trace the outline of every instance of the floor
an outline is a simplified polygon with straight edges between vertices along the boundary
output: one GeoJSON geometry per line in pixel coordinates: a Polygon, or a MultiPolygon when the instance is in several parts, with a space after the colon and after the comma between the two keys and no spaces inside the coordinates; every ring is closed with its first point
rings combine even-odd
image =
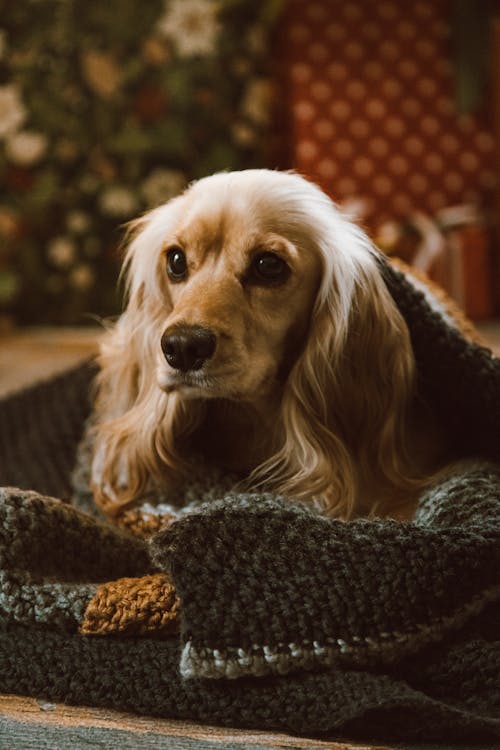
{"type": "Polygon", "coordinates": [[[10,333],[0,334],[0,396],[6,395],[27,386],[36,381],[45,379],[72,366],[78,362],[95,354],[98,348],[98,340],[102,334],[100,328],[48,328],[41,327],[16,330],[10,333]]]}
{"type": "Polygon", "coordinates": [[[200,750],[495,750],[492,744],[454,745],[428,743],[422,744],[390,744],[352,741],[339,739],[335,741],[301,737],[280,733],[241,730],[194,724],[190,722],[156,719],[103,709],[66,706],[32,698],[5,695],[0,697],[0,748],[7,750],[54,750],[70,748],[74,750],[86,750],[90,748],[108,750],[200,750]]]}
{"type": "Polygon", "coordinates": [[[206,750],[326,750],[391,750],[397,746],[359,742],[325,741],[303,738],[285,734],[227,729],[193,724],[189,722],[155,719],[102,709],[86,708],[58,705],[35,699],[9,695],[0,697],[0,747],[46,750],[70,747],[74,750],[93,748],[131,750],[153,749],[206,750]],[[9,740],[9,744],[2,745],[2,737],[9,740]]]}

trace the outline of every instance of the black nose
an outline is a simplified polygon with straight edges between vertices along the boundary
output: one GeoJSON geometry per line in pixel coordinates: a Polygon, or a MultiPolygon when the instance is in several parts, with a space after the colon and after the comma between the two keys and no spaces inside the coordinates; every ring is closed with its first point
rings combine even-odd
{"type": "Polygon", "coordinates": [[[216,337],[211,331],[199,326],[178,325],[166,330],[161,338],[161,346],[167,362],[175,369],[185,372],[192,370],[199,370],[207,359],[213,355],[216,345],[216,337]]]}

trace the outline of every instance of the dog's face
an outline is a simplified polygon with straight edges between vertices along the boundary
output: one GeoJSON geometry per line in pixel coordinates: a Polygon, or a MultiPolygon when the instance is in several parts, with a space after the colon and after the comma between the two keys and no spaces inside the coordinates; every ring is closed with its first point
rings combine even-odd
{"type": "Polygon", "coordinates": [[[276,392],[296,358],[304,341],[321,276],[321,263],[318,254],[292,243],[266,200],[266,195],[246,197],[244,189],[235,194],[214,185],[212,192],[199,182],[177,201],[173,219],[157,259],[159,276],[165,299],[165,315],[158,337],[158,385],[167,392],[178,392],[181,397],[225,398],[256,402],[276,392]]]}

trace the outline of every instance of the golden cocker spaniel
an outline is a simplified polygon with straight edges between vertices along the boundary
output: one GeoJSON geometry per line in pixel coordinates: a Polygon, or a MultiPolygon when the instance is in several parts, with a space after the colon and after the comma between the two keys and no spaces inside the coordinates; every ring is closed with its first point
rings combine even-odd
{"type": "Polygon", "coordinates": [[[214,174],[195,183],[184,193],[133,222],[124,267],[127,289],[127,308],[107,335],[101,349],[92,483],[96,500],[106,512],[113,516],[146,491],[151,482],[174,488],[189,473],[193,456],[203,453],[210,461],[245,478],[245,487],[264,487],[298,500],[315,502],[324,512],[345,518],[376,513],[390,514],[399,503],[415,496],[437,465],[441,446],[431,417],[415,400],[415,363],[406,324],[385,287],[377,266],[374,249],[366,235],[340,211],[320,189],[297,174],[263,170],[214,174]]]}

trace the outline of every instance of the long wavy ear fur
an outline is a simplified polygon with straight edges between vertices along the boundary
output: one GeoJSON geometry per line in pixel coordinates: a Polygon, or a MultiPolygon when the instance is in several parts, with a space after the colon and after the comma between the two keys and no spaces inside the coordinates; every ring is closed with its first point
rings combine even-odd
{"type": "Polygon", "coordinates": [[[323,284],[311,322],[309,335],[304,350],[290,373],[282,400],[280,432],[285,437],[279,451],[255,472],[255,476],[285,494],[304,499],[315,498],[324,512],[348,518],[366,510],[356,506],[361,482],[375,473],[379,482],[406,489],[415,485],[406,457],[406,444],[408,408],[414,389],[415,365],[407,327],[384,285],[369,240],[357,227],[344,219],[332,206],[335,215],[331,230],[325,225],[317,243],[325,261],[323,284]]]}
{"type": "Polygon", "coordinates": [[[176,208],[176,200],[147,214],[132,224],[122,272],[126,285],[127,307],[116,323],[105,335],[101,347],[99,362],[101,369],[96,382],[96,398],[94,436],[95,444],[92,471],[92,487],[97,504],[108,514],[114,515],[143,493],[158,479],[167,485],[174,483],[187,467],[176,446],[180,437],[196,424],[196,416],[191,403],[181,403],[175,394],[167,395],[157,387],[155,364],[160,356],[160,342],[163,324],[171,308],[167,290],[163,287],[157,259],[176,208]]]}

